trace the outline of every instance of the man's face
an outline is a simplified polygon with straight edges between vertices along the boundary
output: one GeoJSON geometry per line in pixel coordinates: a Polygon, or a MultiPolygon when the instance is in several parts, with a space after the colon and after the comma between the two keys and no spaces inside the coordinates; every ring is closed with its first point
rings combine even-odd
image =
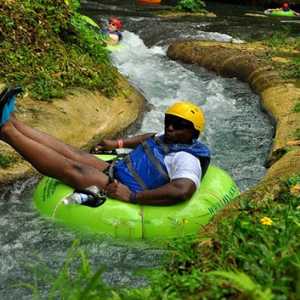
{"type": "Polygon", "coordinates": [[[178,143],[187,144],[192,142],[194,130],[193,124],[191,122],[176,116],[175,116],[167,114],[165,116],[165,121],[164,125],[165,129],[164,139],[165,143],[178,143]]]}
{"type": "Polygon", "coordinates": [[[108,24],[108,29],[110,32],[114,32],[117,31],[117,25],[114,23],[115,22],[110,20],[108,24]]]}

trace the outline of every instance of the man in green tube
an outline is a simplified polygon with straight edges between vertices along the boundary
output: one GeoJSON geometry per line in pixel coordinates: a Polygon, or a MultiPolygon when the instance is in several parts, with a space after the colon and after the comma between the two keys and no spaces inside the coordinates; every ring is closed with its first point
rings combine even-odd
{"type": "Polygon", "coordinates": [[[168,108],[165,114],[164,129],[164,134],[149,133],[125,139],[111,140],[105,140],[96,147],[108,150],[125,147],[133,149],[126,158],[118,160],[113,163],[109,163],[99,159],[93,155],[75,148],[60,141],[54,137],[28,126],[14,116],[15,96],[22,91],[18,88],[5,88],[0,95],[0,139],[10,145],[41,173],[59,180],[72,187],[76,190],[81,190],[91,186],[95,186],[104,191],[108,196],[122,201],[150,205],[171,205],[189,199],[196,190],[209,165],[210,159],[210,151],[204,144],[197,140],[200,133],[205,129],[205,118],[201,108],[190,102],[183,101],[177,102],[168,108]]]}

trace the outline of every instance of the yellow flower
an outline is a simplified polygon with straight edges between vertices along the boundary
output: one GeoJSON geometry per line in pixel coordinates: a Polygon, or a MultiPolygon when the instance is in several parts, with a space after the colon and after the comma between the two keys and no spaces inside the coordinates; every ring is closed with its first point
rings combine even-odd
{"type": "Polygon", "coordinates": [[[295,196],[298,197],[300,196],[300,184],[297,184],[293,186],[290,188],[290,193],[295,196]]]}
{"type": "Polygon", "coordinates": [[[264,217],[260,219],[260,223],[263,225],[267,225],[268,226],[272,225],[273,222],[272,219],[271,219],[268,217],[264,217]]]}

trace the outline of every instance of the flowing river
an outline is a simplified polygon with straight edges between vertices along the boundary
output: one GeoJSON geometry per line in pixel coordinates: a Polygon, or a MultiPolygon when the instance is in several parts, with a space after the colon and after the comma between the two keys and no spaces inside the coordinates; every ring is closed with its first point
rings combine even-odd
{"type": "MultiPolygon", "coordinates": [[[[135,17],[125,17],[125,30],[122,49],[112,53],[112,59],[115,65],[146,98],[148,103],[148,108],[137,132],[162,131],[164,110],[176,99],[189,99],[201,105],[206,113],[207,124],[205,133],[202,138],[211,148],[213,153],[213,162],[229,172],[243,191],[258,182],[265,172],[264,166],[271,144],[274,130],[269,118],[261,111],[258,96],[252,93],[248,85],[235,79],[224,79],[197,66],[186,65],[169,60],[166,55],[166,50],[169,43],[176,38],[184,38],[211,39],[223,41],[242,42],[238,39],[225,34],[206,30],[208,21],[184,22],[180,23],[161,21],[155,18],[135,17]]],[[[118,285],[131,287],[145,285],[146,281],[142,276],[137,276],[136,271],[142,268],[154,268],[160,265],[164,250],[144,242],[131,243],[119,242],[108,239],[95,239],[91,237],[83,237],[76,233],[68,231],[39,217],[32,204],[32,195],[37,179],[33,178],[23,182],[18,182],[1,193],[0,208],[0,299],[32,299],[32,291],[19,285],[23,283],[33,284],[44,273],[50,272],[57,273],[65,261],[68,250],[75,239],[80,239],[80,245],[87,253],[95,270],[103,266],[104,270],[102,277],[105,282],[111,285],[118,285]]],[[[51,282],[40,282],[39,286],[43,296],[46,297],[51,282]]],[[[108,16],[97,16],[104,20],[108,16]]]]}

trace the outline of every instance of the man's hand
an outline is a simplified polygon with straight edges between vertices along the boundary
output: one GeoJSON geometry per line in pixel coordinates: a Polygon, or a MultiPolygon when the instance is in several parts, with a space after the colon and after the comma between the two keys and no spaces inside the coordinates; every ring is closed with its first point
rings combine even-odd
{"type": "Polygon", "coordinates": [[[122,200],[125,202],[129,202],[130,200],[130,196],[131,192],[128,187],[124,185],[116,180],[112,181],[114,182],[108,184],[105,189],[106,192],[110,197],[122,200]]]}
{"type": "Polygon", "coordinates": [[[101,153],[101,151],[108,151],[113,150],[117,148],[118,148],[117,141],[108,139],[104,139],[94,147],[91,151],[91,153],[96,153],[94,154],[101,153]]]}

